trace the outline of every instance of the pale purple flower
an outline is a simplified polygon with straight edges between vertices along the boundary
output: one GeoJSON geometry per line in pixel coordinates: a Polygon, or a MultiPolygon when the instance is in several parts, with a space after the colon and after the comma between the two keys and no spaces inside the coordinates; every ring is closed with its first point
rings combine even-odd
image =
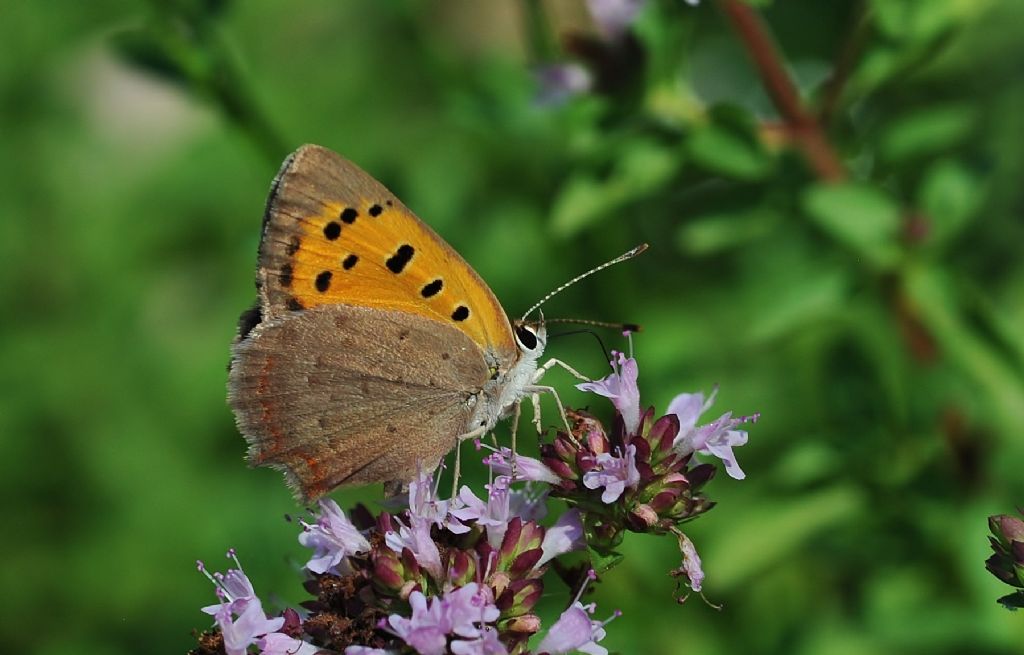
{"type": "Polygon", "coordinates": [[[432,522],[428,520],[411,514],[408,527],[397,518],[391,520],[400,527],[397,532],[392,531],[385,533],[385,544],[392,550],[398,553],[402,552],[404,548],[409,548],[419,565],[427,571],[435,580],[439,581],[443,579],[443,567],[439,551],[430,533],[432,522]]]}
{"type": "Polygon", "coordinates": [[[597,644],[606,635],[603,626],[598,622],[592,621],[590,615],[594,610],[594,604],[586,606],[577,601],[562,613],[558,620],[554,623],[537,648],[538,653],[547,653],[551,655],[557,655],[579,651],[593,655],[607,655],[607,649],[597,644]]]}
{"type": "Polygon", "coordinates": [[[640,480],[640,475],[635,463],[636,447],[632,444],[628,444],[624,456],[617,456],[610,453],[601,453],[595,457],[596,467],[583,475],[583,485],[589,489],[605,488],[601,498],[602,502],[609,504],[615,502],[627,488],[632,488],[637,486],[640,480]]]}
{"type": "MultiPolygon", "coordinates": [[[[551,484],[559,483],[561,479],[549,468],[539,460],[531,457],[516,454],[514,458],[515,464],[515,478],[511,481],[526,481],[545,482],[551,484]]],[[[483,463],[490,467],[492,471],[498,475],[512,477],[512,465],[513,457],[512,452],[509,448],[503,447],[499,450],[494,450],[491,454],[484,458],[483,463]]]]}
{"type": "Polygon", "coordinates": [[[608,36],[612,38],[619,38],[625,33],[645,4],[647,0],[587,0],[587,5],[592,18],[601,30],[608,36]]]}
{"type": "Polygon", "coordinates": [[[488,499],[486,504],[476,496],[468,486],[463,486],[459,493],[460,507],[451,510],[451,514],[462,521],[475,520],[477,524],[485,527],[489,544],[495,548],[500,547],[511,517],[510,506],[509,477],[505,476],[498,476],[491,484],[487,485],[488,493],[488,499]]]}
{"type": "Polygon", "coordinates": [[[370,543],[349,520],[336,502],[330,499],[319,500],[320,513],[315,524],[302,523],[304,530],[298,537],[299,543],[314,550],[314,554],[305,566],[313,573],[339,572],[339,564],[345,571],[349,555],[370,551],[370,543]]]}
{"type": "Polygon", "coordinates": [[[409,510],[412,515],[429,521],[442,528],[446,528],[454,534],[463,534],[469,531],[469,527],[464,525],[450,513],[450,502],[438,499],[432,474],[426,474],[422,473],[409,484],[409,510]]]}
{"type": "Polygon", "coordinates": [[[472,582],[446,593],[442,600],[442,607],[447,614],[451,627],[451,632],[467,638],[475,638],[480,636],[480,631],[476,623],[490,623],[496,621],[501,614],[494,603],[493,595],[489,586],[482,586],[472,582]]]}
{"type": "Polygon", "coordinates": [[[255,594],[253,585],[244,572],[234,550],[230,549],[226,555],[235,562],[238,569],[228,569],[227,574],[215,573],[211,575],[201,561],[197,561],[197,568],[215,585],[217,596],[222,599],[221,603],[202,608],[202,611],[213,616],[223,635],[225,649],[228,655],[244,655],[246,649],[260,637],[269,633],[277,632],[284,624],[286,620],[282,617],[271,619],[267,618],[260,600],[255,594]]]}
{"type": "Polygon", "coordinates": [[[451,626],[444,612],[440,599],[434,598],[429,602],[421,592],[417,590],[410,594],[408,601],[412,609],[412,616],[407,618],[397,614],[390,615],[387,622],[393,633],[422,655],[444,655],[446,648],[448,635],[451,631],[451,626]]]}
{"type": "Polygon", "coordinates": [[[347,647],[344,652],[345,655],[396,655],[394,651],[392,651],[360,645],[352,645],[347,647]]]}
{"type": "Polygon", "coordinates": [[[200,610],[210,615],[216,615],[223,606],[227,605],[230,611],[236,614],[240,614],[251,600],[256,599],[254,589],[252,584],[242,569],[234,550],[232,549],[227,552],[227,557],[233,560],[238,568],[229,570],[224,574],[216,572],[211,575],[206,569],[202,561],[197,561],[197,567],[215,586],[217,596],[222,599],[221,603],[204,607],[200,610]]]}
{"type": "Polygon", "coordinates": [[[315,655],[324,650],[310,643],[296,639],[284,633],[275,632],[266,635],[257,641],[256,644],[262,655],[315,655]]]}
{"type": "Polygon", "coordinates": [[[442,597],[426,598],[418,589],[410,594],[409,603],[412,608],[412,616],[408,618],[393,613],[385,622],[393,633],[422,655],[440,655],[446,651],[448,636],[458,636],[472,640],[455,650],[456,639],[452,646],[454,652],[474,653],[503,652],[479,649],[488,646],[490,638],[486,634],[485,624],[494,622],[501,615],[494,602],[490,588],[473,582],[449,592],[442,597]],[[474,644],[480,647],[473,651],[474,644]]]}
{"type": "Polygon", "coordinates": [[[215,618],[223,636],[225,652],[229,655],[244,655],[248,647],[256,642],[258,638],[269,633],[275,632],[283,626],[285,619],[281,617],[273,619],[267,618],[258,599],[253,598],[237,618],[233,620],[231,610],[227,604],[223,605],[218,611],[215,618]]]}
{"type": "Polygon", "coordinates": [[[735,479],[744,480],[745,476],[736,459],[733,448],[746,444],[748,440],[748,432],[732,429],[745,422],[757,420],[758,416],[733,418],[729,411],[708,425],[696,426],[698,418],[713,404],[717,390],[705,401],[702,393],[678,395],[669,403],[668,414],[676,414],[680,424],[680,428],[672,447],[682,456],[695,452],[716,457],[722,460],[727,474],[735,479]]]}
{"type": "Polygon", "coordinates": [[[604,625],[622,614],[617,609],[610,618],[604,621],[595,621],[591,617],[597,606],[593,603],[582,605],[580,599],[590,581],[596,579],[596,573],[591,570],[572,603],[551,627],[536,649],[537,653],[546,653],[550,655],[559,655],[578,651],[592,655],[607,655],[607,649],[596,643],[606,636],[604,625]]]}
{"type": "Polygon", "coordinates": [[[689,581],[689,585],[693,591],[700,592],[705,575],[702,568],[702,563],[700,558],[692,541],[685,534],[678,532],[677,534],[680,548],[683,557],[682,568],[689,581]]]}
{"type": "Polygon", "coordinates": [[[578,389],[599,394],[610,399],[618,411],[622,415],[627,433],[632,434],[639,428],[640,420],[640,409],[639,392],[637,383],[638,369],[636,359],[628,358],[621,352],[612,352],[613,358],[611,364],[613,372],[604,378],[591,382],[583,383],[576,385],[578,389]]]}
{"type": "Polygon", "coordinates": [[[574,508],[569,510],[562,515],[555,524],[547,529],[541,545],[542,556],[535,566],[540,567],[552,559],[568,552],[581,549],[586,546],[586,540],[579,510],[574,508]]]}
{"type": "Polygon", "coordinates": [[[563,62],[538,67],[534,72],[537,88],[536,103],[541,106],[555,106],[563,104],[573,97],[590,91],[593,85],[593,79],[591,73],[580,64],[572,62],[563,62]]]}
{"type": "Polygon", "coordinates": [[[451,650],[454,655],[507,655],[508,651],[498,638],[498,631],[494,628],[489,626],[482,629],[480,636],[472,640],[455,640],[451,645],[451,650]]]}

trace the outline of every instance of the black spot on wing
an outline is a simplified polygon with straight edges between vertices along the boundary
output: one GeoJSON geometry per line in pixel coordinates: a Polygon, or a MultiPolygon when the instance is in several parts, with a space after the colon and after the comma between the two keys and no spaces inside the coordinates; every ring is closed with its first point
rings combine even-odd
{"type": "Polygon", "coordinates": [[[398,249],[386,262],[387,268],[396,274],[401,273],[412,259],[415,251],[411,245],[403,244],[398,249]]]}
{"type": "Polygon", "coordinates": [[[252,307],[244,311],[240,316],[238,322],[238,336],[239,340],[245,339],[255,327],[261,323],[262,319],[262,312],[258,303],[252,307]]]}
{"type": "Polygon", "coordinates": [[[443,287],[443,283],[442,279],[438,278],[424,286],[421,290],[421,294],[424,298],[428,298],[432,297],[441,291],[443,287]]]}
{"type": "Polygon", "coordinates": [[[324,293],[330,288],[331,279],[333,275],[331,271],[325,270],[318,274],[315,280],[315,287],[320,293],[324,293]]]}
{"type": "Polygon", "coordinates": [[[331,241],[336,240],[340,236],[341,230],[341,224],[335,221],[331,221],[324,226],[323,231],[325,238],[331,241]]]}

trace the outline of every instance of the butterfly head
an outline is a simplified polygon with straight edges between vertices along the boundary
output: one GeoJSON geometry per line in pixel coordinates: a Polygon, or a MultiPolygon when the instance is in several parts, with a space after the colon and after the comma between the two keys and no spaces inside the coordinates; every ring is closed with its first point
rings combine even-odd
{"type": "Polygon", "coordinates": [[[541,356],[546,346],[547,338],[546,328],[542,316],[540,322],[528,322],[518,321],[514,322],[513,327],[516,343],[519,349],[521,358],[537,359],[541,356]]]}

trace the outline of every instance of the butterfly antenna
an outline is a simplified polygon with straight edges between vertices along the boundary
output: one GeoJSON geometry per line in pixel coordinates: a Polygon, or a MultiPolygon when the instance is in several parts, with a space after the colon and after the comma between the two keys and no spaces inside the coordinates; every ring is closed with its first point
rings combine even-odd
{"type": "Polygon", "coordinates": [[[600,321],[588,319],[564,318],[547,318],[543,321],[547,324],[557,323],[582,325],[620,330],[620,331],[632,333],[641,331],[641,326],[635,323],[613,322],[600,321]]]}
{"type": "Polygon", "coordinates": [[[520,320],[524,321],[531,313],[542,305],[551,298],[567,288],[597,272],[613,265],[630,259],[642,253],[648,248],[648,244],[643,243],[613,259],[593,268],[561,285],[546,295],[532,307],[526,311],[520,320]]]}
{"type": "Polygon", "coordinates": [[[589,329],[580,329],[564,332],[549,334],[549,340],[558,337],[580,334],[588,334],[594,337],[597,341],[604,355],[605,361],[610,361],[612,358],[602,339],[598,333],[589,329]]]}

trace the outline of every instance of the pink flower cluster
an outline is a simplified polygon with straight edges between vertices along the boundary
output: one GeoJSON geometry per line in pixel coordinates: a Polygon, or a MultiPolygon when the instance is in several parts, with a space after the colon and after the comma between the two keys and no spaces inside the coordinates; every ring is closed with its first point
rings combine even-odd
{"type": "Polygon", "coordinates": [[[733,418],[729,412],[704,425],[697,425],[714,400],[699,393],[677,395],[662,418],[640,406],[637,361],[615,352],[610,376],[578,387],[609,398],[617,411],[610,430],[588,413],[569,410],[570,428],[542,445],[540,460],[516,454],[505,448],[491,448],[484,461],[492,472],[484,497],[464,485],[452,499],[440,498],[433,475],[423,474],[409,483],[407,508],[372,516],[362,505],[347,514],[332,499],[321,500],[313,518],[301,522],[300,543],[312,551],[306,565],[306,589],[315,597],[298,609],[268,616],[232,550],[229,555],[237,566],[224,574],[204,572],[214,584],[219,602],[202,610],[214,617],[215,628],[202,634],[195,655],[259,653],[305,655],[323,652],[356,655],[410,654],[507,655],[582,653],[607,655],[601,643],[607,622],[595,619],[595,605],[580,600],[586,585],[597,578],[594,568],[611,568],[619,557],[615,549],[627,531],[674,535],[678,542],[682,563],[670,572],[694,591],[701,592],[705,576],[694,544],[679,526],[713,507],[702,491],[716,470],[711,463],[696,463],[695,456],[718,458],[732,478],[744,478],[732,449],[747,442],[747,433],[736,428],[755,417],[733,418]],[[545,588],[545,575],[552,562],[573,551],[585,551],[582,565],[556,567],[563,581],[578,593],[546,631],[534,609],[545,588]],[[544,526],[548,496],[562,500],[570,508],[544,526]]]}

